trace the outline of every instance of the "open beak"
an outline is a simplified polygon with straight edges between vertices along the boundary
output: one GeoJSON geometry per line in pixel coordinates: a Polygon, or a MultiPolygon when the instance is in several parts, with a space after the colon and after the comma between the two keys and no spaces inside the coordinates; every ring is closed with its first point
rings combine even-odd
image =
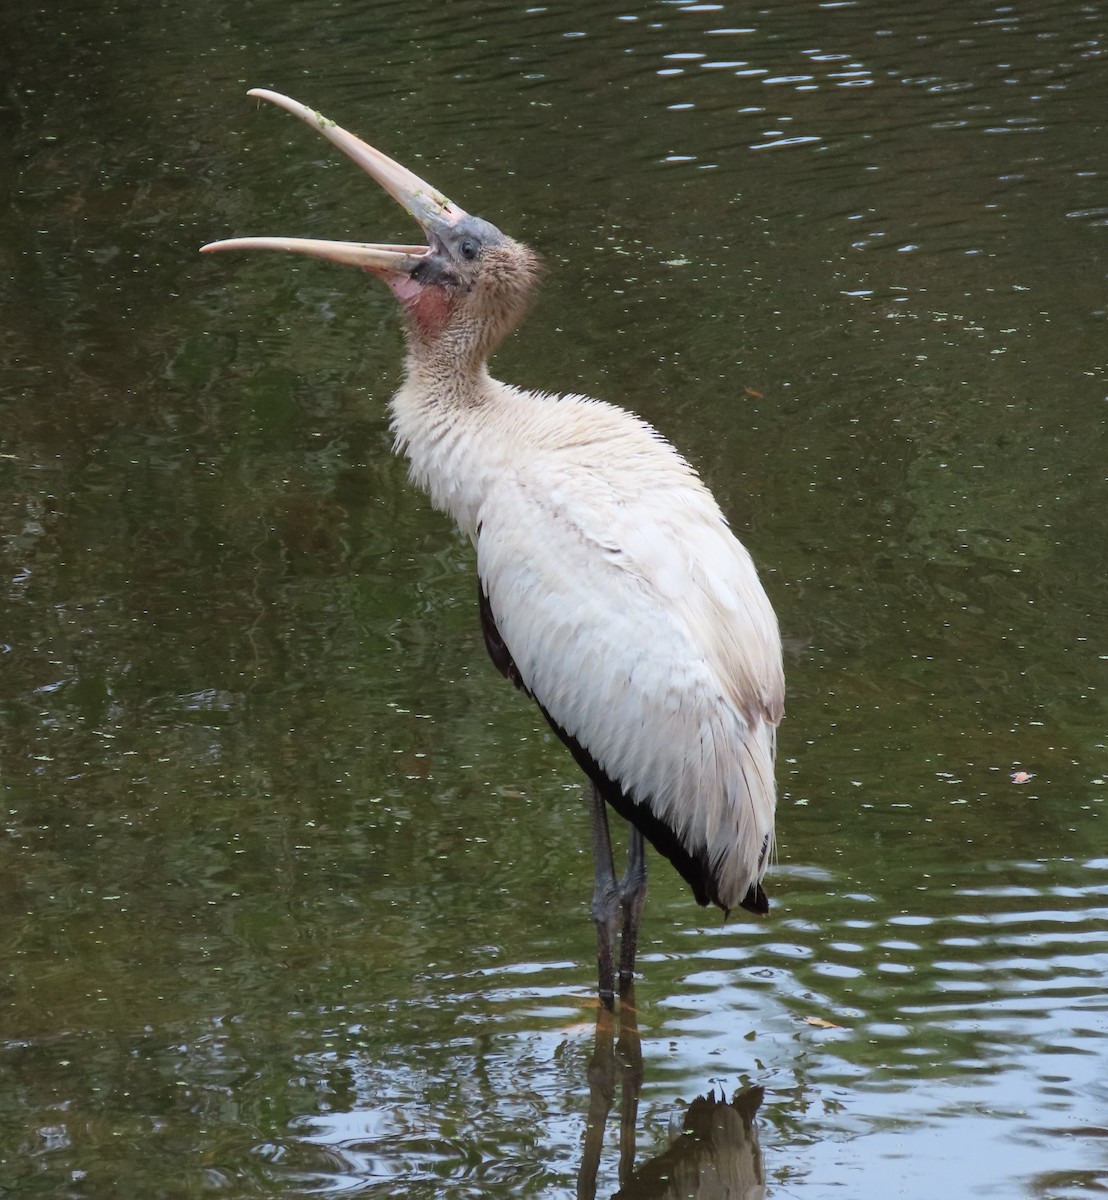
{"type": "MultiPolygon", "coordinates": [[[[250,89],[248,95],[268,100],[292,113],[317,130],[353,160],[411,214],[424,230],[430,244],[438,233],[455,225],[468,214],[413,173],[310,108],[284,95],[265,89],[250,89]]],[[[201,252],[248,249],[273,250],[304,254],[352,265],[386,276],[408,273],[431,253],[430,245],[397,245],[283,237],[240,237],[213,242],[201,247],[201,252]]]]}

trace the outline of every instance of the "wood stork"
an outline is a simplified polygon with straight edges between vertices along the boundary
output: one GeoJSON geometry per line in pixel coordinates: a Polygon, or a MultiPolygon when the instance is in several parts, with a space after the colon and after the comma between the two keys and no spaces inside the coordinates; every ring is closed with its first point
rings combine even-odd
{"type": "Polygon", "coordinates": [[[765,913],[769,905],[761,884],[774,843],[776,727],[783,714],[783,673],[777,620],[748,553],[734,536],[713,497],[686,460],[648,424],[628,411],[588,397],[528,391],[491,379],[486,362],[523,317],[539,264],[534,253],[486,221],[470,215],[418,177],[317,112],[279,93],[256,88],[249,93],[297,115],[355,161],[421,224],[427,244],[391,245],[277,237],[234,238],[205,245],[204,250],[268,249],[310,255],[360,267],[386,282],[405,315],[406,375],[390,407],[396,449],[409,457],[411,478],[467,533],[476,549],[480,615],[485,641],[495,667],[533,700],[588,777],[596,876],[592,910],[597,927],[599,990],[606,1003],[614,996],[616,929],[622,925],[618,977],[622,988],[633,976],[637,933],[646,891],[644,838],[675,865],[700,904],[765,913]],[[631,823],[626,874],[616,879],[605,806],[631,823]]]}

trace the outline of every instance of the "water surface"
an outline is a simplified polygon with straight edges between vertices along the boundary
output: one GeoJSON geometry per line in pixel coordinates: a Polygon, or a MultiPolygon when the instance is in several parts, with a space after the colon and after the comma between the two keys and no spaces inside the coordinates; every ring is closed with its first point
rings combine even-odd
{"type": "Polygon", "coordinates": [[[1106,729],[1106,160],[1103,94],[1108,18],[1104,4],[601,4],[143,5],[127,0],[95,10],[71,2],[4,12],[0,122],[0,490],[5,595],[0,628],[0,760],[5,802],[0,857],[0,1188],[22,1196],[573,1196],[589,1118],[615,1093],[596,1194],[619,1190],[619,1105],[636,1090],[636,1055],[595,1030],[587,822],[572,761],[485,660],[469,549],[391,458],[384,404],[399,380],[399,332],[390,297],[355,271],[281,258],[199,259],[201,242],[244,232],[408,240],[410,225],[353,167],[289,116],[244,98],[247,86],[273,86],[320,108],[541,252],[548,274],[530,321],[496,360],[497,375],[529,386],[582,391],[634,407],[690,455],[757,559],[787,636],[788,716],[781,732],[779,850],[768,920],[719,922],[655,862],[636,999],[642,1061],[635,1129],[639,1198],[695,1097],[765,1089],[752,1132],[717,1110],[745,1164],[759,1158],[768,1196],[1093,1197],[1108,1187],[1106,729]]]}

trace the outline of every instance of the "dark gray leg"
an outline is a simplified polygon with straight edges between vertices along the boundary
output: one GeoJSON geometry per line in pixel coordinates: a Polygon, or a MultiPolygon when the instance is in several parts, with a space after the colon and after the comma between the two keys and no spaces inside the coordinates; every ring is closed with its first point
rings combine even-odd
{"type": "Polygon", "coordinates": [[[621,901],[621,888],[615,877],[610,836],[605,803],[596,787],[590,783],[589,792],[595,871],[594,891],[592,901],[592,912],[597,931],[598,988],[601,1001],[609,1007],[614,1001],[614,944],[617,920],[621,901]]]}
{"type": "Polygon", "coordinates": [[[644,839],[640,831],[632,826],[630,830],[626,871],[619,885],[620,902],[623,910],[619,973],[619,985],[622,993],[631,985],[633,979],[639,927],[645,902],[647,886],[647,872],[644,839]]]}

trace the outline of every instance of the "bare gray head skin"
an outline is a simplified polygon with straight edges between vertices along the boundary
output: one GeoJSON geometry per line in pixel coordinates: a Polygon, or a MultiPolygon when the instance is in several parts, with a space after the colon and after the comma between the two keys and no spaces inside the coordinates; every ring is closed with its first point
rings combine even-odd
{"type": "Polygon", "coordinates": [[[469,262],[476,260],[485,249],[501,244],[508,240],[498,228],[480,217],[467,214],[456,222],[428,230],[429,249],[440,250],[454,259],[469,262]]]}
{"type": "Polygon", "coordinates": [[[278,93],[254,88],[249,94],[267,100],[297,115],[354,160],[416,219],[426,236],[426,245],[402,245],[278,237],[243,237],[214,242],[201,248],[205,252],[240,249],[265,249],[310,255],[358,266],[383,279],[400,303],[406,315],[409,350],[417,361],[446,353],[463,363],[482,364],[523,317],[539,264],[533,252],[481,218],[469,214],[417,176],[312,109],[278,93]]]}

